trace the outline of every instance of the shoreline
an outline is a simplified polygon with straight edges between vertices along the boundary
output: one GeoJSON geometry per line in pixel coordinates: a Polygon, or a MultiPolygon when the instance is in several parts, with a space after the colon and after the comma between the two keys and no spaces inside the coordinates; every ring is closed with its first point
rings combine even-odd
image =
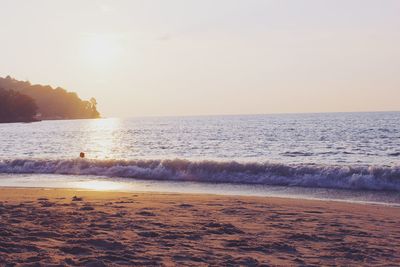
{"type": "Polygon", "coordinates": [[[395,241],[400,239],[400,232],[397,226],[400,219],[400,208],[379,205],[346,203],[333,201],[305,200],[271,197],[142,192],[118,192],[74,189],[18,188],[2,188],[0,190],[0,213],[2,220],[0,239],[0,263],[59,264],[70,266],[105,266],[150,265],[155,266],[188,265],[252,265],[267,264],[284,266],[293,265],[390,265],[400,262],[400,244],[395,241]]]}
{"type": "Polygon", "coordinates": [[[280,199],[294,201],[310,201],[334,203],[342,203],[354,205],[367,205],[387,207],[400,208],[400,203],[391,203],[370,201],[358,200],[341,199],[331,198],[323,198],[303,196],[296,196],[264,195],[252,195],[229,193],[222,194],[222,193],[189,192],[171,191],[156,191],[134,190],[113,189],[109,190],[85,188],[63,187],[37,186],[8,186],[0,185],[0,193],[2,189],[21,190],[54,190],[63,191],[86,192],[108,193],[129,194],[139,194],[180,195],[192,196],[197,195],[203,196],[218,197],[237,197],[269,199],[280,199]]]}
{"type": "Polygon", "coordinates": [[[25,188],[55,188],[68,189],[91,190],[123,192],[161,192],[191,194],[204,194],[217,195],[240,196],[277,197],[304,200],[334,201],[347,203],[366,204],[389,206],[400,206],[400,194],[394,191],[356,190],[328,188],[319,188],[295,186],[263,185],[228,183],[215,183],[191,181],[159,180],[127,178],[119,178],[88,175],[71,175],[49,174],[0,174],[0,187],[14,188],[18,187],[25,188]]]}

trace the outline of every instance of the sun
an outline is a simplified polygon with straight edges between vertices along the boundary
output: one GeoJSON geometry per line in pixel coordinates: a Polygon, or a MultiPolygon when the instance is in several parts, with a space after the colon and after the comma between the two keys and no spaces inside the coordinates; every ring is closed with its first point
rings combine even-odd
{"type": "Polygon", "coordinates": [[[83,56],[86,61],[91,64],[95,66],[101,66],[108,65],[112,63],[117,60],[118,56],[120,55],[121,49],[120,45],[117,39],[107,35],[98,34],[94,34],[85,37],[83,44],[83,56]]]}

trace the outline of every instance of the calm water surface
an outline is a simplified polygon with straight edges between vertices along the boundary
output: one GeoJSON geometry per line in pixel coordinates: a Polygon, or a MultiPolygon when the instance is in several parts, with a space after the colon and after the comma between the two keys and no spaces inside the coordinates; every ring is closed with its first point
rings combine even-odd
{"type": "Polygon", "coordinates": [[[28,124],[0,124],[0,159],[22,159],[26,158],[47,159],[64,159],[75,158],[81,151],[85,151],[90,158],[103,159],[158,159],[171,158],[252,161],[259,162],[269,161],[283,163],[294,163],[359,164],[369,165],[374,164],[391,166],[399,163],[400,151],[400,112],[393,113],[348,113],[230,116],[146,118],[57,121],[46,121],[28,124]]]}

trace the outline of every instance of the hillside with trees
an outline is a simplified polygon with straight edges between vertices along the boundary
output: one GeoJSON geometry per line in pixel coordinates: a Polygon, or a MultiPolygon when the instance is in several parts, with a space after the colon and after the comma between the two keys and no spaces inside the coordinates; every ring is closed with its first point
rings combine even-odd
{"type": "Polygon", "coordinates": [[[12,90],[7,90],[0,88],[0,123],[15,122],[30,122],[35,120],[36,113],[38,108],[35,102],[32,98],[28,96],[12,90]]]}
{"type": "Polygon", "coordinates": [[[36,118],[40,120],[59,119],[80,119],[99,118],[100,114],[97,110],[97,102],[93,97],[88,101],[80,99],[78,95],[74,92],[69,92],[64,89],[59,87],[53,88],[47,85],[33,85],[27,81],[19,81],[9,76],[5,78],[0,78],[0,87],[6,90],[11,90],[26,96],[32,98],[37,107],[37,111],[36,118]]]}

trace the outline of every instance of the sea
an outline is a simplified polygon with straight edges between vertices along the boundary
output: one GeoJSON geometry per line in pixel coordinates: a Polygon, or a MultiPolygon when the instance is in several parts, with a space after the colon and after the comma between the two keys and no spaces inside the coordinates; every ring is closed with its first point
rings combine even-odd
{"type": "Polygon", "coordinates": [[[331,113],[254,115],[198,116],[176,117],[147,117],[123,119],[114,118],[87,120],[60,120],[23,123],[0,124],[0,186],[24,187],[69,188],[89,190],[140,191],[286,197],[304,199],[314,199],[392,205],[400,205],[400,112],[331,113]],[[80,151],[85,153],[85,159],[79,157],[80,151]]]}

